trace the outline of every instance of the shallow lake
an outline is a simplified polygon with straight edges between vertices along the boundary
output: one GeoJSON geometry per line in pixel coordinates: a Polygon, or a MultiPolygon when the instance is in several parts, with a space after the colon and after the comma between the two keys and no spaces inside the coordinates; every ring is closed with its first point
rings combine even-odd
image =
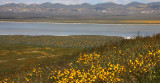
{"type": "Polygon", "coordinates": [[[138,32],[143,36],[152,36],[154,34],[160,33],[160,25],[140,25],[132,24],[134,25],[126,24],[74,24],[56,23],[33,23],[29,22],[24,23],[12,22],[0,22],[0,35],[56,35],[60,36],[77,35],[97,35],[114,36],[119,36],[128,37],[135,36],[139,33],[138,32]]]}

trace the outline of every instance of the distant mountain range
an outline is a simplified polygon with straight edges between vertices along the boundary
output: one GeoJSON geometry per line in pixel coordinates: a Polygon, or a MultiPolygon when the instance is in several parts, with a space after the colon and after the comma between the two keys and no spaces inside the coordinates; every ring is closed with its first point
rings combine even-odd
{"type": "Polygon", "coordinates": [[[78,5],[67,5],[56,3],[58,4],[54,4],[47,2],[46,3],[38,4],[32,4],[28,5],[24,4],[17,4],[13,3],[2,5],[0,5],[0,18],[3,19],[15,19],[19,18],[32,19],[38,18],[57,19],[105,19],[110,20],[129,19],[133,20],[140,19],[148,20],[148,19],[160,20],[160,2],[155,2],[144,4],[145,3],[134,2],[124,5],[123,4],[109,3],[101,3],[93,5],[86,3],[85,3],[78,5]]]}

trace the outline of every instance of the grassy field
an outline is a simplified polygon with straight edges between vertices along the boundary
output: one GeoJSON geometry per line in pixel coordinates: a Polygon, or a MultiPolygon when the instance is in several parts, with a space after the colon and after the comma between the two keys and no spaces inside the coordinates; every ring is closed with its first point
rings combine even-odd
{"type": "MultiPolygon", "coordinates": [[[[50,58],[61,57],[65,58],[66,57],[72,56],[82,51],[87,48],[97,47],[105,44],[106,42],[119,40],[123,39],[120,37],[116,37],[98,36],[57,36],[24,36],[16,35],[12,36],[7,35],[5,36],[0,36],[0,74],[7,73],[21,72],[21,70],[29,69],[30,68],[34,66],[35,66],[36,63],[39,63],[45,59],[46,60],[45,58],[50,58]]],[[[62,59],[61,63],[63,61],[62,59]]]]}
{"type": "Polygon", "coordinates": [[[23,70],[33,66],[38,62],[39,62],[43,59],[46,58],[50,58],[58,56],[68,56],[73,54],[73,53],[82,50],[79,48],[80,49],[76,48],[75,49],[67,48],[55,48],[47,46],[38,46],[34,45],[18,44],[0,44],[1,48],[0,46],[0,70],[1,74],[4,73],[11,72],[15,72],[23,70]]]}
{"type": "Polygon", "coordinates": [[[92,35],[92,36],[87,35],[71,36],[30,36],[16,35],[12,36],[8,35],[3,35],[5,36],[0,36],[0,44],[24,44],[31,45],[48,46],[54,47],[58,48],[56,47],[75,48],[87,48],[85,47],[89,48],[97,46],[103,45],[107,42],[112,40],[113,41],[118,40],[115,38],[122,39],[120,36],[119,38],[115,36],[111,37],[105,36],[96,36],[92,35]]]}
{"type": "MultiPolygon", "coordinates": [[[[73,54],[71,55],[65,56],[62,54],[64,56],[56,56],[52,58],[48,57],[47,57],[39,62],[37,62],[38,64],[22,71],[8,74],[2,74],[0,79],[0,83],[3,82],[7,82],[11,83],[12,82],[19,83],[23,82],[34,83],[49,83],[53,82],[60,83],[66,83],[70,82],[79,83],[79,82],[83,83],[87,82],[100,83],[107,83],[105,82],[114,83],[158,83],[160,78],[160,34],[158,34],[151,37],[143,37],[139,36],[134,39],[128,39],[130,40],[122,39],[116,39],[120,41],[113,40],[115,41],[108,41],[107,39],[106,43],[102,43],[98,45],[96,44],[92,46],[92,43],[93,42],[87,43],[91,45],[91,46],[85,46],[89,48],[84,48],[84,46],[82,46],[80,51],[75,52],[70,54],[73,54]]],[[[11,43],[9,42],[5,42],[3,41],[0,43],[4,44],[11,43]]],[[[48,44],[41,44],[43,45],[39,47],[48,46],[48,44]]],[[[73,49],[75,45],[78,51],[79,50],[77,47],[81,48],[80,47],[73,44],[73,49]]],[[[60,48],[59,49],[58,48],[59,52],[65,51],[60,48]]],[[[35,45],[37,44],[31,43],[27,43],[30,45],[35,45]]],[[[50,48],[54,50],[56,46],[52,48],[52,43],[50,48]]],[[[43,52],[44,51],[49,49],[42,48],[43,52]]],[[[13,45],[14,44],[18,41],[13,41],[13,45]]],[[[51,53],[52,55],[52,52],[49,51],[45,53],[51,53]]],[[[26,50],[30,47],[25,47],[26,50]]],[[[68,47],[65,47],[65,50],[68,49],[68,47]]],[[[10,42],[11,40],[6,39],[10,42]]],[[[27,42],[23,42],[23,44],[26,43],[27,42]]],[[[3,36],[0,38],[3,39],[3,36]]],[[[96,42],[95,39],[94,42],[96,42]]],[[[69,47],[70,49],[70,44],[69,47]]],[[[69,49],[68,52],[70,51],[69,49]]]]}
{"type": "Polygon", "coordinates": [[[66,20],[68,19],[62,20],[64,19],[60,20],[62,19],[53,20],[35,19],[30,20],[28,19],[0,19],[0,21],[5,22],[44,22],[59,23],[89,23],[93,24],[91,23],[96,24],[160,24],[160,20],[95,20],[97,19],[91,20],[83,20],[79,19],[79,20],[70,19],[66,20]]]}

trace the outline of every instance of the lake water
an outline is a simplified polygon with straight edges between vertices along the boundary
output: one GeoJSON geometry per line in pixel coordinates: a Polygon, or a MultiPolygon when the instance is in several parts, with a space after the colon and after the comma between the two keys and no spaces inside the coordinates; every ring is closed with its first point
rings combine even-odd
{"type": "Polygon", "coordinates": [[[77,35],[97,35],[114,36],[118,36],[129,37],[136,36],[139,31],[142,36],[152,36],[154,34],[160,33],[160,25],[136,25],[118,24],[73,24],[55,23],[25,23],[7,22],[0,22],[0,35],[56,35],[60,36],[77,35]]]}

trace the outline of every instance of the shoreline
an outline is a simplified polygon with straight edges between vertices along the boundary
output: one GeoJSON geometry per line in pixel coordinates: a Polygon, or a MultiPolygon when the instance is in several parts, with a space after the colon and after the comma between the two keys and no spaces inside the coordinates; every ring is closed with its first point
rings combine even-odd
{"type": "MultiPolygon", "coordinates": [[[[0,36],[57,36],[58,37],[58,36],[64,36],[65,37],[65,36],[107,36],[107,35],[15,35],[15,34],[12,34],[12,35],[11,34],[7,34],[5,35],[5,34],[0,34],[0,36]]],[[[111,36],[111,37],[123,37],[123,36],[111,36]]],[[[129,37],[129,36],[126,36],[129,37]]],[[[109,36],[109,35],[108,35],[109,36]]]]}
{"type": "Polygon", "coordinates": [[[71,22],[55,22],[47,21],[49,22],[45,21],[0,21],[1,22],[15,23],[45,23],[58,24],[92,24],[105,25],[160,25],[160,23],[119,23],[121,22],[117,23],[104,23],[96,22],[98,23],[88,22],[85,23],[81,22],[73,22],[75,21],[71,22]]]}
{"type": "MultiPolygon", "coordinates": [[[[11,35],[4,35],[0,34],[0,36],[19,36],[32,37],[37,37],[44,36],[48,37],[46,36],[50,37],[48,36],[57,37],[75,37],[82,36],[80,37],[85,36],[83,37],[88,36],[100,36],[103,37],[101,36],[108,37],[120,37],[124,39],[133,39],[137,36],[136,35],[132,36],[116,36],[112,35],[114,36],[110,35],[13,35],[15,34],[11,35]]],[[[143,37],[145,37],[144,35],[143,37]]],[[[153,35],[152,34],[152,36],[153,36],[153,35]]]]}

